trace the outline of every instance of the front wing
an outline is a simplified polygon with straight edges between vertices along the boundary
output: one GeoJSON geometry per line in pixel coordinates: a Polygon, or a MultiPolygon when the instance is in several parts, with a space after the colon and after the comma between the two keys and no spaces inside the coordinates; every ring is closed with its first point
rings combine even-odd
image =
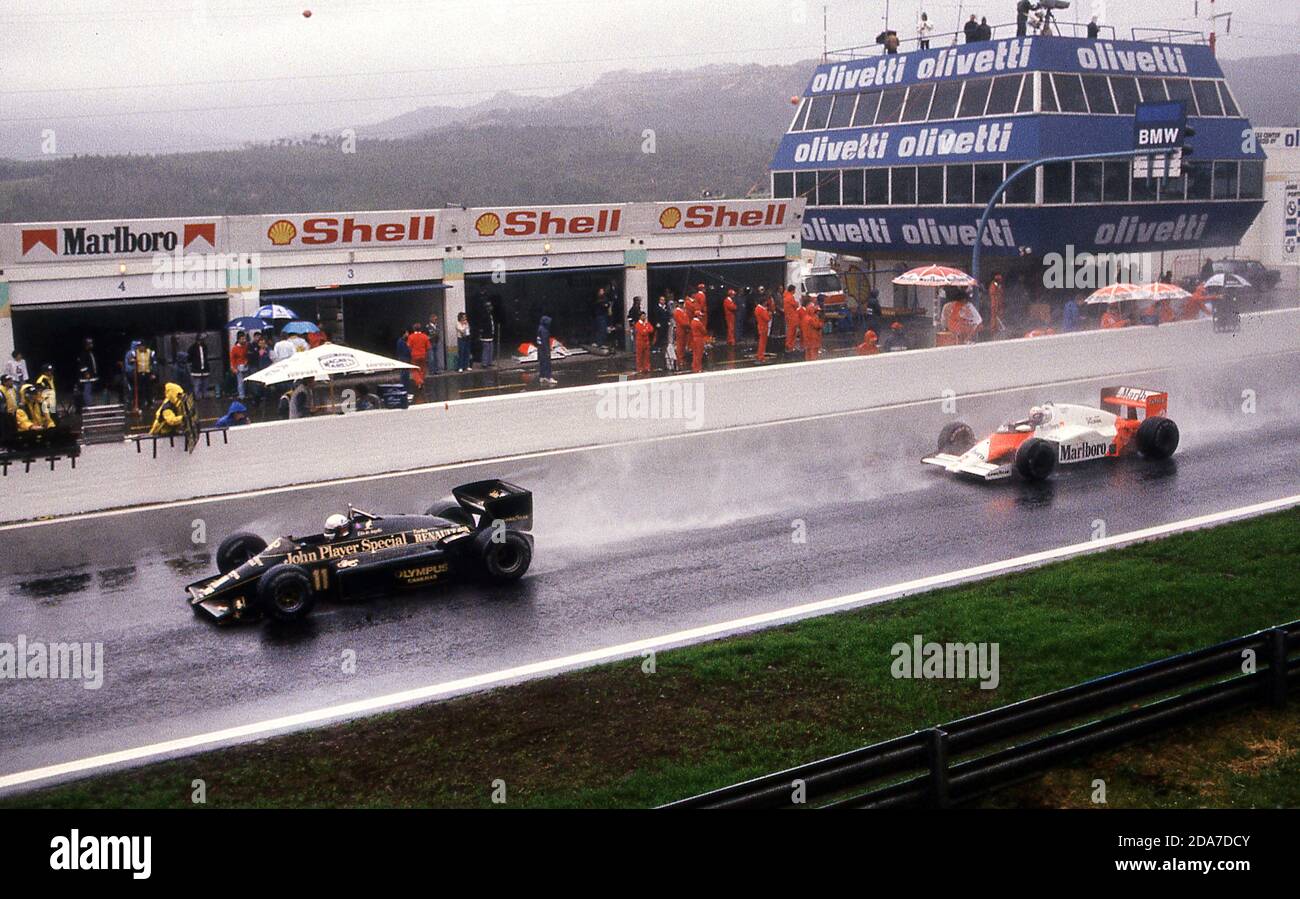
{"type": "Polygon", "coordinates": [[[996,464],[972,460],[965,460],[961,457],[948,453],[937,453],[920,460],[926,464],[941,467],[950,473],[972,477],[987,481],[999,480],[1010,477],[1012,473],[1012,464],[996,464]]]}

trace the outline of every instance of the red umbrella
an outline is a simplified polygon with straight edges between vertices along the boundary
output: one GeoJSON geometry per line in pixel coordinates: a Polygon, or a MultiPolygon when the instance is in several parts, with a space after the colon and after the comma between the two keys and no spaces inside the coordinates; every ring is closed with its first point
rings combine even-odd
{"type": "Polygon", "coordinates": [[[1157,282],[1141,285],[1135,298],[1141,300],[1180,300],[1188,298],[1192,295],[1183,288],[1170,284],[1157,282]]]}
{"type": "Polygon", "coordinates": [[[1117,283],[1098,289],[1086,298],[1085,304],[1109,304],[1130,301],[1138,299],[1139,289],[1136,285],[1125,283],[1117,283]]]}

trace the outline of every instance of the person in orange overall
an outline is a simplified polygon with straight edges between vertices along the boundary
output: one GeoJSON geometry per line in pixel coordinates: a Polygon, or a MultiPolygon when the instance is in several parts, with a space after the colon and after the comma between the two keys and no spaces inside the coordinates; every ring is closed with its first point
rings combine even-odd
{"type": "Polygon", "coordinates": [[[866,330],[864,337],[864,341],[856,347],[857,354],[861,356],[874,355],[880,352],[878,345],[878,337],[874,330],[866,330]]]}
{"type": "Polygon", "coordinates": [[[769,299],[766,303],[761,303],[755,306],[754,312],[758,337],[756,361],[762,364],[765,360],[766,348],[772,314],[772,310],[768,307],[773,301],[769,299]]]}
{"type": "Polygon", "coordinates": [[[702,315],[696,315],[691,325],[692,371],[697,373],[702,372],[702,368],[706,342],[708,338],[708,331],[702,315]]]}
{"type": "Polygon", "coordinates": [[[678,371],[685,368],[688,345],[690,340],[692,318],[687,308],[680,302],[674,310],[673,314],[674,328],[675,326],[674,338],[678,371]]]}
{"type": "Polygon", "coordinates": [[[783,296],[783,310],[785,319],[786,333],[785,351],[788,353],[794,350],[801,331],[800,308],[795,298],[794,285],[788,285],[783,296]]]}
{"type": "Polygon", "coordinates": [[[1005,310],[1005,302],[1003,280],[1002,273],[996,273],[988,287],[990,320],[985,323],[985,329],[991,334],[996,334],[1005,330],[1004,320],[1005,310]]]}
{"type": "Polygon", "coordinates": [[[1131,323],[1117,311],[1112,308],[1107,308],[1103,314],[1101,319],[1100,326],[1103,329],[1114,329],[1126,327],[1131,323]]]}
{"type": "Polygon", "coordinates": [[[735,346],[736,340],[735,318],[738,307],[735,298],[736,293],[735,289],[729,289],[723,303],[728,345],[735,346]]]}
{"type": "Polygon", "coordinates": [[[821,348],[823,322],[819,314],[819,310],[814,301],[809,300],[802,310],[800,321],[806,361],[812,361],[817,359],[821,348]]]}
{"type": "Polygon", "coordinates": [[[702,283],[697,286],[697,291],[694,296],[695,302],[695,311],[699,313],[707,330],[708,324],[708,303],[706,289],[705,285],[702,283]]]}
{"type": "Polygon", "coordinates": [[[425,334],[420,325],[416,323],[407,339],[407,344],[411,354],[411,364],[416,367],[412,374],[413,381],[417,390],[422,390],[424,386],[428,355],[431,348],[430,338],[425,334]]]}
{"type": "Polygon", "coordinates": [[[1210,312],[1208,302],[1219,298],[1209,294],[1204,285],[1198,285],[1190,297],[1185,300],[1178,320],[1196,320],[1203,315],[1208,316],[1210,312]]]}
{"type": "Polygon", "coordinates": [[[647,314],[643,311],[634,325],[636,360],[636,370],[638,374],[648,374],[651,370],[651,346],[655,332],[654,326],[649,323],[647,314]]]}

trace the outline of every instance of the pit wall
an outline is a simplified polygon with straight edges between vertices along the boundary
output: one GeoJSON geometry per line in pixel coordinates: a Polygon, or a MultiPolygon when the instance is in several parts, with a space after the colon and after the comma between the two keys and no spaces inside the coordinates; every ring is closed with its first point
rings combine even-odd
{"type": "Polygon", "coordinates": [[[412,408],[251,425],[231,430],[228,445],[200,446],[192,455],[160,443],[157,459],[128,445],[87,446],[74,472],[62,461],[53,472],[43,465],[24,473],[13,469],[0,482],[0,520],[8,522],[228,494],[545,451],[598,446],[930,400],[940,401],[950,390],[958,395],[1157,369],[1175,363],[1230,364],[1239,359],[1300,351],[1300,310],[1280,310],[1244,316],[1238,334],[1217,334],[1208,321],[1075,334],[720,372],[475,399],[412,408]]]}

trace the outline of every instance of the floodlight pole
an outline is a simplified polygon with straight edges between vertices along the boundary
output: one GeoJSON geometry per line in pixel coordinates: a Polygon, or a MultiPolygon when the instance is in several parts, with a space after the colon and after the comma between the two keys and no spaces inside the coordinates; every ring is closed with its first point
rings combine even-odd
{"type": "Polygon", "coordinates": [[[1150,149],[1144,150],[1130,150],[1048,157],[1025,163],[1008,176],[997,189],[986,205],[979,221],[972,251],[971,277],[976,281],[976,289],[981,291],[980,264],[982,240],[987,228],[988,220],[995,206],[1012,182],[1024,173],[1046,164],[1066,162],[1127,158],[1134,158],[1139,156],[1154,155],[1150,149]]]}

